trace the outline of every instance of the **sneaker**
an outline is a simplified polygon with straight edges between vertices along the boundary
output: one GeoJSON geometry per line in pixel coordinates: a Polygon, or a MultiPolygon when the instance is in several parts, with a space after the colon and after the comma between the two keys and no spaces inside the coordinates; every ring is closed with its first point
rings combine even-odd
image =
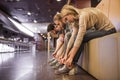
{"type": "Polygon", "coordinates": [[[69,72],[68,74],[70,75],[74,75],[78,73],[78,68],[76,64],[69,72]]]}
{"type": "Polygon", "coordinates": [[[50,63],[54,61],[55,59],[56,58],[51,58],[53,59],[48,60],[48,63],[50,63]]]}
{"type": "Polygon", "coordinates": [[[70,70],[70,68],[69,70],[65,64],[63,67],[58,69],[59,70],[55,70],[55,74],[59,75],[60,74],[64,74],[69,72],[70,70]]]}
{"type": "Polygon", "coordinates": [[[55,59],[55,60],[48,64],[51,66],[55,65],[55,64],[59,62],[55,59]]]}
{"type": "Polygon", "coordinates": [[[52,66],[53,69],[57,69],[61,67],[62,66],[64,65],[62,64],[61,64],[58,62],[59,63],[55,63],[57,64],[52,66]]]}

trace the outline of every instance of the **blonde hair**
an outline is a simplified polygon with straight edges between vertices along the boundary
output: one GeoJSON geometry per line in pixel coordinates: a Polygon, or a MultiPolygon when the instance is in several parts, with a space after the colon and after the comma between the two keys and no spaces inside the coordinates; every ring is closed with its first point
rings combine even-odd
{"type": "Polygon", "coordinates": [[[57,20],[61,20],[61,14],[59,13],[55,13],[57,14],[53,17],[53,21],[57,20]]]}
{"type": "Polygon", "coordinates": [[[79,11],[80,9],[73,7],[75,6],[69,5],[64,5],[62,9],[61,10],[61,17],[63,17],[69,14],[78,15],[79,13],[79,11]]]}

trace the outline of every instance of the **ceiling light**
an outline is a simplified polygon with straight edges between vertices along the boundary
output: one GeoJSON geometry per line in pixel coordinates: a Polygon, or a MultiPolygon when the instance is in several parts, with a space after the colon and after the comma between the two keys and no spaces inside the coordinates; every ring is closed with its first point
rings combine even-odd
{"type": "Polygon", "coordinates": [[[55,0],[59,2],[62,0],[55,0]]]}
{"type": "Polygon", "coordinates": [[[13,16],[13,18],[17,19],[17,16],[13,16]]]}
{"type": "Polygon", "coordinates": [[[8,18],[19,30],[28,35],[32,37],[34,36],[34,33],[28,29],[24,26],[12,19],[8,17],[8,18]]]}
{"type": "Polygon", "coordinates": [[[21,0],[16,0],[18,2],[21,0]]]}
{"type": "Polygon", "coordinates": [[[20,0],[4,0],[7,2],[18,2],[22,0],[20,0]]]}
{"type": "Polygon", "coordinates": [[[27,15],[31,15],[31,12],[27,12],[27,15]]]}
{"type": "Polygon", "coordinates": [[[57,11],[56,15],[57,14],[59,14],[61,13],[57,11]]]}
{"type": "Polygon", "coordinates": [[[19,11],[23,11],[25,9],[23,8],[15,7],[15,9],[19,11]]]}
{"type": "Polygon", "coordinates": [[[32,21],[35,23],[37,23],[37,20],[32,21]]]}
{"type": "Polygon", "coordinates": [[[4,0],[7,2],[13,2],[13,0],[4,0]]]}

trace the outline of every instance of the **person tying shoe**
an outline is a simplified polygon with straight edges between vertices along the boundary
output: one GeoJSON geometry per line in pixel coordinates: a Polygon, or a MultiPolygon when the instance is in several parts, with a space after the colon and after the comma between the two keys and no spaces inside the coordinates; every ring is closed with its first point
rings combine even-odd
{"type": "Polygon", "coordinates": [[[95,8],[87,8],[79,9],[73,6],[69,5],[64,5],[62,9],[61,8],[62,22],[67,23],[68,23],[74,27],[75,27],[79,30],[75,30],[78,32],[72,32],[72,34],[78,33],[75,36],[77,37],[71,37],[74,38],[74,42],[70,42],[70,39],[67,46],[66,53],[64,53],[68,55],[66,59],[65,61],[64,59],[64,63],[65,67],[57,70],[56,69],[55,74],[60,74],[67,73],[73,68],[75,64],[77,64],[79,58],[82,51],[83,51],[84,43],[85,43],[92,39],[100,37],[111,34],[116,32],[116,30],[114,26],[111,22],[99,9],[95,8]],[[91,29],[94,28],[96,29],[93,31],[88,32],[86,33],[87,30],[91,29]],[[71,46],[69,45],[73,45],[72,48],[70,48],[71,46]]]}

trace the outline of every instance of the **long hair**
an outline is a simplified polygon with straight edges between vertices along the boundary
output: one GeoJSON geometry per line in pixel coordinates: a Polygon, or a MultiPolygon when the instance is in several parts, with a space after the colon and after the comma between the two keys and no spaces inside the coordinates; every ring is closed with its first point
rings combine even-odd
{"type": "Polygon", "coordinates": [[[65,4],[61,10],[61,15],[62,17],[69,14],[78,15],[80,11],[81,10],[71,5],[66,4],[66,6],[65,4]]]}
{"type": "Polygon", "coordinates": [[[61,21],[61,14],[59,13],[55,13],[57,14],[53,17],[53,21],[57,20],[61,21]]]}

